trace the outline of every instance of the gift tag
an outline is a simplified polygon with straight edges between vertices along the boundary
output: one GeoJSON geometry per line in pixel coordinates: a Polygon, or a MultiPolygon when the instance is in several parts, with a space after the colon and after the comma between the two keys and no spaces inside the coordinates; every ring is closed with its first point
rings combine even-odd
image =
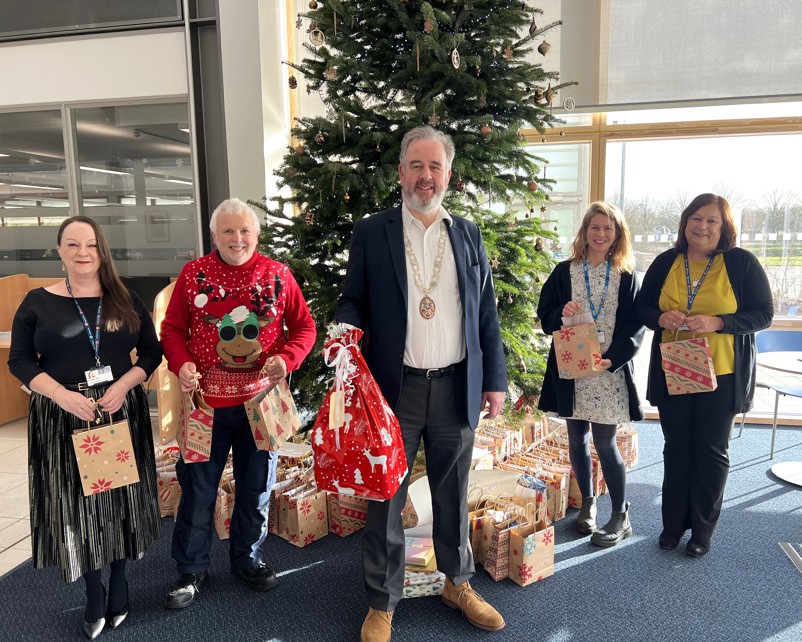
{"type": "Polygon", "coordinates": [[[110,366],[99,366],[85,371],[85,377],[88,385],[91,386],[98,385],[102,383],[109,382],[114,380],[110,366]]]}
{"type": "Polygon", "coordinates": [[[341,427],[345,423],[344,410],[344,390],[335,390],[332,394],[330,399],[329,420],[329,428],[335,430],[341,427]]]}

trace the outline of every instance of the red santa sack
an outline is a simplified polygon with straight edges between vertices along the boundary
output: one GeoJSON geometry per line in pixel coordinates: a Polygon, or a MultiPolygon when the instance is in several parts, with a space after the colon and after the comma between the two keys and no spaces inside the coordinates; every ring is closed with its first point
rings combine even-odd
{"type": "Polygon", "coordinates": [[[332,324],[328,331],[323,353],[327,365],[335,369],[334,383],[324,400],[311,432],[315,477],[319,488],[341,494],[382,501],[392,497],[407,474],[407,465],[400,425],[369,370],[357,343],[364,332],[348,324],[332,324]]]}

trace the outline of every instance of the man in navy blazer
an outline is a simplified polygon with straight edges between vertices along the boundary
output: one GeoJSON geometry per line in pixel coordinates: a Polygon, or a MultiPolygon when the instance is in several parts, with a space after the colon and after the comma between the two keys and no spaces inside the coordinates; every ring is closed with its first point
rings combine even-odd
{"type": "MultiPolygon", "coordinates": [[[[484,630],[499,630],[505,626],[504,618],[469,586],[474,567],[468,532],[467,490],[474,432],[482,409],[492,418],[501,411],[507,386],[506,369],[490,268],[479,229],[474,223],[447,213],[441,204],[451,175],[454,146],[449,136],[428,127],[414,128],[402,140],[399,169],[403,205],[359,220],[353,231],[347,272],[335,319],[364,330],[362,349],[368,366],[401,425],[410,471],[422,438],[433,505],[433,537],[438,569],[447,576],[442,602],[463,613],[472,624],[484,630]]],[[[370,502],[363,540],[363,573],[370,608],[362,628],[362,642],[390,641],[392,615],[403,594],[404,566],[404,536],[401,515],[407,496],[409,474],[393,498],[384,502],[370,502]]]]}

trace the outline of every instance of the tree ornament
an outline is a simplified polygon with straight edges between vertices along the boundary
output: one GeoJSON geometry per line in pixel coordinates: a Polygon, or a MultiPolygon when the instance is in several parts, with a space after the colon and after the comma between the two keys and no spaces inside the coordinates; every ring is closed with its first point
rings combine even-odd
{"type": "Polygon", "coordinates": [[[543,240],[541,237],[537,237],[535,243],[535,250],[539,252],[543,251],[544,247],[543,240]]]}
{"type": "Polygon", "coordinates": [[[511,60],[513,57],[513,51],[511,47],[506,47],[504,50],[503,54],[504,56],[507,60],[511,60]]]}
{"type": "Polygon", "coordinates": [[[491,134],[492,130],[492,128],[487,124],[486,124],[481,127],[480,132],[481,136],[485,138],[486,138],[491,134]]]}
{"type": "Polygon", "coordinates": [[[528,212],[526,212],[525,217],[527,219],[531,218],[531,214],[528,212]]]}
{"type": "Polygon", "coordinates": [[[540,212],[542,213],[546,213],[547,209],[545,205],[542,205],[540,208],[540,212]]]}
{"type": "Polygon", "coordinates": [[[305,223],[309,225],[313,225],[315,216],[314,211],[310,210],[305,213],[304,218],[305,223]]]}
{"type": "Polygon", "coordinates": [[[300,29],[302,26],[303,25],[303,21],[301,17],[298,17],[296,20],[295,27],[296,25],[296,29],[300,29]]]}
{"type": "Polygon", "coordinates": [[[565,136],[565,132],[564,130],[560,130],[559,134],[562,138],[563,137],[565,136]]]}
{"type": "Polygon", "coordinates": [[[527,185],[528,190],[531,192],[537,192],[539,188],[539,184],[537,182],[533,181],[529,181],[527,185]]]}
{"type": "Polygon", "coordinates": [[[347,202],[350,201],[350,196],[348,192],[346,192],[343,197],[343,200],[347,202]]]}
{"type": "Polygon", "coordinates": [[[310,23],[309,27],[309,31],[312,31],[318,29],[318,27],[316,21],[312,20],[310,23]]]}
{"type": "Polygon", "coordinates": [[[513,298],[511,294],[508,294],[507,299],[506,299],[508,304],[512,304],[513,302],[513,298]]]}
{"type": "Polygon", "coordinates": [[[296,89],[298,85],[297,80],[294,76],[291,75],[288,80],[289,88],[292,89],[296,89]]]}
{"type": "Polygon", "coordinates": [[[315,10],[318,8],[318,4],[316,0],[310,0],[308,4],[310,10],[315,10]]]}
{"type": "Polygon", "coordinates": [[[547,141],[546,137],[545,136],[541,138],[541,143],[546,143],[547,141]]]}
{"type": "Polygon", "coordinates": [[[326,80],[330,81],[334,81],[337,77],[337,68],[333,66],[327,68],[324,72],[324,76],[326,80]]]}
{"type": "Polygon", "coordinates": [[[465,185],[464,181],[461,179],[459,180],[458,180],[455,186],[456,190],[459,192],[463,192],[465,189],[465,185]]]}
{"type": "Polygon", "coordinates": [[[429,34],[433,31],[434,25],[434,23],[432,19],[426,19],[424,22],[423,29],[424,33],[429,34]]]}
{"type": "Polygon", "coordinates": [[[315,133],[314,139],[316,143],[321,144],[325,142],[325,135],[319,130],[316,135],[315,133]]]}
{"type": "Polygon", "coordinates": [[[529,32],[530,36],[534,36],[536,31],[537,31],[537,27],[534,16],[533,14],[531,25],[530,23],[529,30],[529,32]]]}
{"type": "Polygon", "coordinates": [[[545,39],[537,48],[538,52],[545,57],[547,53],[548,53],[551,47],[551,46],[545,39]]]}
{"type": "Polygon", "coordinates": [[[451,53],[451,57],[452,65],[455,69],[459,69],[461,64],[461,58],[458,51],[455,47],[451,53]]]}
{"type": "Polygon", "coordinates": [[[551,106],[554,98],[554,91],[552,88],[550,82],[544,94],[544,97],[547,103],[551,106]]]}
{"type": "Polygon", "coordinates": [[[525,84],[525,89],[524,87],[526,93],[530,93],[532,91],[531,86],[527,84],[526,86],[525,84]]]}
{"type": "Polygon", "coordinates": [[[317,29],[310,30],[309,36],[309,40],[312,45],[317,48],[322,47],[325,43],[325,35],[322,30],[315,28],[317,29]]]}
{"type": "Polygon", "coordinates": [[[429,117],[428,121],[431,126],[436,127],[440,124],[441,120],[440,116],[433,112],[433,114],[429,117]]]}
{"type": "Polygon", "coordinates": [[[524,359],[521,357],[519,357],[519,361],[518,368],[521,373],[526,373],[526,365],[524,359]]]}
{"type": "Polygon", "coordinates": [[[481,94],[478,100],[478,104],[479,108],[484,109],[487,105],[487,100],[485,95],[481,94]]]}
{"type": "Polygon", "coordinates": [[[542,89],[538,88],[536,88],[534,92],[534,100],[537,104],[538,103],[542,102],[544,97],[544,93],[542,89]]]}
{"type": "Polygon", "coordinates": [[[491,262],[491,265],[492,269],[496,270],[500,267],[501,263],[500,263],[499,259],[494,257],[491,262]]]}
{"type": "Polygon", "coordinates": [[[491,47],[491,55],[494,60],[497,56],[498,52],[495,46],[491,47]]]}
{"type": "Polygon", "coordinates": [[[475,74],[477,78],[481,75],[481,67],[479,67],[478,64],[475,68],[475,74]]]}
{"type": "Polygon", "coordinates": [[[305,147],[303,144],[299,144],[293,148],[295,153],[295,154],[299,156],[304,155],[305,151],[305,147]]]}

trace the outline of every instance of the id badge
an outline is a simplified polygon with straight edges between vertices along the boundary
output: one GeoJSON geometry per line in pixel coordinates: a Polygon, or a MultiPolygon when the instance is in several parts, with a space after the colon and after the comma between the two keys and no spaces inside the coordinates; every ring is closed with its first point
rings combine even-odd
{"type": "Polygon", "coordinates": [[[85,371],[85,376],[88,386],[92,386],[107,382],[113,381],[114,380],[110,366],[99,366],[85,371]]]}
{"type": "Polygon", "coordinates": [[[597,332],[599,343],[601,344],[605,343],[605,332],[601,330],[598,330],[597,332]]]}

